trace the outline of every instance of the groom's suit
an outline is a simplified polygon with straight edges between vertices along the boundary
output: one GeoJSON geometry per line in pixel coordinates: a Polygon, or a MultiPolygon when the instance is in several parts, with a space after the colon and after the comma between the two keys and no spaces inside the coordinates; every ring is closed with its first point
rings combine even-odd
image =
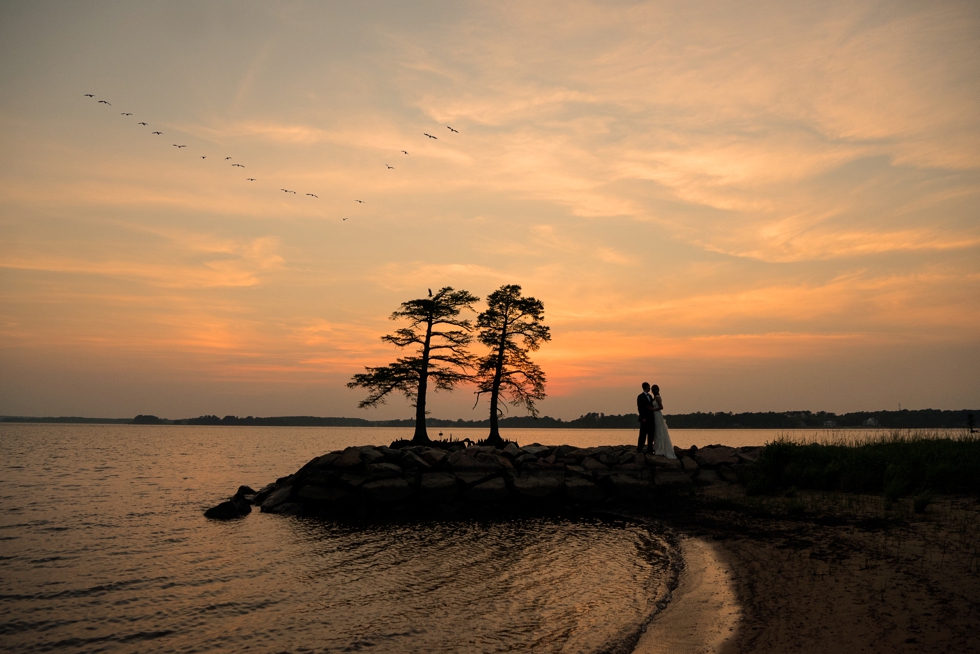
{"type": "Polygon", "coordinates": [[[638,443],[637,447],[638,451],[642,451],[645,442],[648,442],[648,452],[652,452],[654,445],[654,425],[655,403],[653,396],[643,391],[637,398],[638,419],[640,423],[638,443]]]}

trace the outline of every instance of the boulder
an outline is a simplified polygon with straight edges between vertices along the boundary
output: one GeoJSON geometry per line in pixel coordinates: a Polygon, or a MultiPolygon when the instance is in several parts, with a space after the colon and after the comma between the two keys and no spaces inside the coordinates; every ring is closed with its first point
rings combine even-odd
{"type": "Polygon", "coordinates": [[[757,461],[758,457],[761,452],[762,448],[757,446],[752,447],[742,447],[737,450],[736,453],[738,457],[742,462],[753,463],[757,461]]]}
{"type": "Polygon", "coordinates": [[[739,459],[735,449],[731,447],[723,446],[710,446],[697,450],[694,457],[697,464],[702,467],[706,467],[715,468],[723,464],[734,465],[739,463],[739,459]]]}
{"type": "Polygon", "coordinates": [[[581,464],[584,469],[591,471],[607,471],[609,467],[600,462],[596,459],[591,457],[587,457],[583,459],[581,464]]]}
{"type": "Polygon", "coordinates": [[[294,516],[303,514],[303,507],[301,504],[294,502],[285,502],[265,512],[281,515],[292,515],[294,516]]]}
{"type": "Polygon", "coordinates": [[[526,453],[533,455],[536,457],[545,456],[551,452],[552,448],[547,446],[543,446],[538,444],[534,444],[532,445],[524,446],[521,450],[526,453]]]}
{"type": "Polygon", "coordinates": [[[554,452],[557,457],[561,458],[571,456],[579,449],[570,445],[560,445],[554,452]]]}
{"type": "Polygon", "coordinates": [[[386,504],[404,501],[410,499],[414,494],[414,488],[402,477],[400,478],[390,478],[367,482],[361,486],[362,491],[373,500],[380,503],[386,504]]]}
{"type": "Polygon", "coordinates": [[[402,468],[395,464],[386,462],[368,464],[365,469],[365,475],[370,481],[399,477],[405,476],[402,468]]]}
{"type": "Polygon", "coordinates": [[[569,478],[565,480],[565,496],[570,501],[580,503],[595,503],[600,502],[606,498],[606,492],[598,485],[585,479],[579,478],[569,478]]]}
{"type": "Polygon", "coordinates": [[[276,483],[272,483],[265,486],[258,491],[252,499],[252,503],[259,505],[272,493],[279,487],[276,483]]]}
{"type": "Polygon", "coordinates": [[[300,489],[297,495],[299,498],[317,503],[332,504],[339,504],[346,503],[354,499],[354,495],[350,490],[342,488],[333,488],[311,485],[307,485],[300,489]]]}
{"type": "Polygon", "coordinates": [[[465,493],[464,498],[470,502],[483,503],[499,502],[506,501],[509,497],[509,492],[503,479],[498,477],[481,483],[474,486],[465,493]]]}
{"type": "Polygon", "coordinates": [[[438,472],[428,472],[421,475],[419,490],[419,500],[425,503],[449,503],[456,499],[458,484],[456,477],[450,473],[438,472]]]}
{"type": "Polygon", "coordinates": [[[385,455],[373,447],[370,446],[360,447],[360,456],[361,462],[366,464],[379,463],[385,459],[385,455]]]}
{"type": "Polygon", "coordinates": [[[632,475],[618,473],[610,476],[609,481],[618,496],[624,499],[637,500],[649,499],[651,492],[651,488],[650,483],[632,475]]]}
{"type": "Polygon", "coordinates": [[[454,470],[493,470],[500,469],[501,465],[493,456],[483,452],[470,453],[474,448],[468,448],[467,450],[456,452],[450,455],[448,460],[450,467],[454,470]]]}
{"type": "Polygon", "coordinates": [[[427,463],[431,466],[436,467],[440,465],[448,456],[444,450],[436,448],[428,448],[419,456],[427,463]]]}
{"type": "Polygon", "coordinates": [[[203,512],[206,518],[217,520],[228,520],[240,518],[251,512],[251,507],[247,504],[243,505],[247,510],[243,513],[240,508],[239,504],[231,500],[227,500],[203,512]]]}
{"type": "Polygon", "coordinates": [[[643,466],[632,461],[618,464],[612,467],[614,471],[633,472],[637,472],[643,469],[643,466]]]}
{"type": "Polygon", "coordinates": [[[513,483],[513,488],[516,494],[520,497],[531,499],[542,499],[554,496],[560,493],[563,485],[563,481],[560,477],[553,475],[534,475],[532,476],[522,476],[514,478],[513,483]]]}
{"type": "Polygon", "coordinates": [[[332,465],[333,467],[342,468],[350,468],[358,466],[361,464],[361,451],[359,447],[349,447],[344,450],[333,460],[332,465]]]}
{"type": "Polygon", "coordinates": [[[283,486],[270,494],[262,503],[260,508],[264,512],[274,512],[273,510],[290,499],[293,490],[292,486],[283,486]]]}
{"type": "Polygon", "coordinates": [[[432,466],[422,458],[413,452],[405,452],[400,462],[401,467],[407,470],[415,470],[419,469],[426,470],[430,469],[432,466]]]}
{"type": "Polygon", "coordinates": [[[660,468],[655,471],[654,482],[656,486],[682,486],[693,484],[690,474],[680,470],[672,469],[660,468]]]}
{"type": "Polygon", "coordinates": [[[467,486],[473,486],[494,478],[500,477],[501,471],[469,470],[470,471],[460,471],[453,473],[455,478],[467,486]]]}
{"type": "Polygon", "coordinates": [[[314,467],[320,468],[325,467],[330,467],[341,455],[343,451],[335,451],[322,455],[315,460],[314,467]]]}
{"type": "Polygon", "coordinates": [[[614,451],[606,450],[598,453],[595,458],[601,463],[607,467],[611,467],[615,465],[619,462],[619,457],[614,451]]]}
{"type": "Polygon", "coordinates": [[[521,466],[531,463],[538,461],[537,457],[532,454],[528,453],[524,453],[515,459],[515,463],[521,466]]]}
{"type": "Polygon", "coordinates": [[[502,451],[504,455],[508,456],[513,459],[514,459],[522,455],[522,451],[515,443],[511,442],[504,447],[502,451]]]}
{"type": "Polygon", "coordinates": [[[692,458],[687,456],[682,456],[679,460],[681,464],[681,468],[686,472],[695,472],[698,468],[697,464],[692,458]]]}
{"type": "Polygon", "coordinates": [[[677,459],[671,459],[667,457],[658,455],[647,454],[645,457],[645,461],[648,465],[659,468],[678,469],[682,468],[681,460],[677,459]]]}
{"type": "Polygon", "coordinates": [[[257,492],[249,486],[245,485],[241,485],[236,492],[235,496],[244,496],[249,495],[254,496],[257,492]]]}

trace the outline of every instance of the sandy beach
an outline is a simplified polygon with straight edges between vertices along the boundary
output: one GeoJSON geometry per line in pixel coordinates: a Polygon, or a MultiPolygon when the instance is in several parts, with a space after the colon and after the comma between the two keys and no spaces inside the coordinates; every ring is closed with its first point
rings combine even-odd
{"type": "Polygon", "coordinates": [[[635,651],[645,654],[656,652],[814,652],[980,652],[980,634],[977,629],[980,612],[980,503],[974,498],[940,497],[921,514],[914,513],[911,500],[901,500],[888,508],[883,497],[812,493],[786,498],[748,499],[740,488],[714,489],[704,509],[673,521],[688,536],[681,539],[685,568],[671,604],[650,625],[635,651]]]}
{"type": "Polygon", "coordinates": [[[731,569],[718,553],[716,544],[701,538],[682,536],[678,543],[684,562],[684,569],[680,572],[678,587],[673,591],[671,602],[652,620],[633,651],[637,654],[657,654],[672,652],[707,654],[720,651],[725,642],[732,638],[740,621],[741,612],[735,595],[731,569]]]}

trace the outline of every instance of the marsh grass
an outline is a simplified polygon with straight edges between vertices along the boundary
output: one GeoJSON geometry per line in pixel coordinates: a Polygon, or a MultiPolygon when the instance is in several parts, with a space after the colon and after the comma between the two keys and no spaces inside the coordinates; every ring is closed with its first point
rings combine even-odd
{"type": "Polygon", "coordinates": [[[743,469],[741,478],[749,494],[779,494],[791,489],[881,494],[886,504],[894,504],[899,498],[916,496],[923,510],[930,503],[933,492],[980,495],[980,436],[966,432],[937,431],[932,432],[918,431],[880,433],[858,438],[843,432],[831,433],[821,443],[803,444],[782,437],[765,445],[756,463],[743,469]]]}

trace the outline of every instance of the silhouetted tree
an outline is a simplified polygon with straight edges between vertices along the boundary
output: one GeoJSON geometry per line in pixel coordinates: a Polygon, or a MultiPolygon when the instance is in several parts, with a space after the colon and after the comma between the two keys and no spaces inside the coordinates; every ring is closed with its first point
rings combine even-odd
{"type": "Polygon", "coordinates": [[[498,423],[502,410],[499,404],[501,396],[513,405],[522,406],[535,418],[538,414],[534,402],[545,397],[544,389],[546,380],[544,371],[528,357],[528,352],[538,350],[542,341],[550,341],[550,329],[542,323],[544,316],[543,302],[531,297],[523,297],[519,285],[505,285],[487,297],[487,309],[477,317],[478,339],[491,350],[478,360],[477,371],[474,378],[477,384],[477,403],[481,395],[490,394],[490,430],[487,443],[502,444],[498,423]]]}
{"type": "Polygon", "coordinates": [[[347,385],[350,388],[361,387],[370,390],[368,397],[359,403],[359,408],[372,407],[385,403],[387,396],[394,391],[401,392],[412,401],[416,409],[416,421],[413,442],[424,443],[429,441],[425,425],[427,391],[432,383],[436,390],[451,390],[461,381],[469,379],[468,370],[473,364],[473,357],[465,350],[471,342],[473,327],[469,320],[458,318],[463,309],[470,309],[480,299],[464,290],[456,291],[450,287],[443,287],[434,296],[429,289],[429,297],[405,302],[389,317],[393,320],[408,319],[409,325],[382,337],[383,341],[401,348],[414,348],[413,354],[383,367],[365,367],[366,373],[355,374],[347,385]]]}

